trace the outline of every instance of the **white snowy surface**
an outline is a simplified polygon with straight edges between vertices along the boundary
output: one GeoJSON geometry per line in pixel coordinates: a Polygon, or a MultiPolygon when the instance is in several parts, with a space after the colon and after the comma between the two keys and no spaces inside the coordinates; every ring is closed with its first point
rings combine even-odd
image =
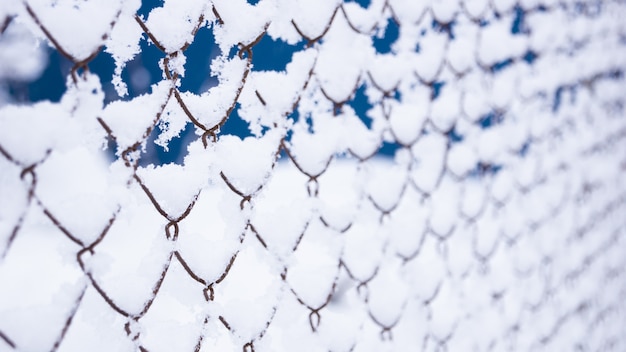
{"type": "MultiPolygon", "coordinates": [[[[147,94],[104,104],[103,83],[83,66],[66,78],[67,90],[59,103],[3,104],[0,108],[0,351],[216,351],[361,351],[448,350],[499,351],[624,350],[626,207],[626,128],[624,108],[624,4],[609,1],[590,14],[576,12],[568,2],[495,0],[373,1],[366,8],[355,2],[263,0],[254,5],[244,1],[166,1],[142,19],[169,61],[162,78],[147,94]],[[210,63],[218,84],[202,92],[182,91],[175,75],[188,77],[184,47],[195,40],[194,29],[201,27],[211,30],[222,53],[210,63]],[[262,34],[298,47],[284,71],[258,71],[249,56],[256,55],[254,42],[262,34]],[[161,130],[154,143],[166,148],[191,123],[197,134],[186,149],[183,164],[141,164],[153,129],[161,130]],[[235,108],[252,133],[247,137],[224,134],[220,131],[235,108]],[[399,37],[385,54],[376,45],[391,25],[399,25],[399,37]],[[116,160],[108,160],[103,149],[109,142],[117,144],[116,160]],[[354,106],[361,86],[371,107],[354,106]],[[394,158],[378,155],[378,150],[395,144],[394,158]],[[510,28],[523,10],[519,34],[510,28]]],[[[120,72],[140,52],[140,40],[149,40],[135,17],[140,1],[2,1],[0,23],[15,15],[0,37],[0,80],[33,80],[42,72],[44,45],[55,46],[76,65],[102,49],[116,63],[113,85],[123,97],[127,92],[120,72]]]]}

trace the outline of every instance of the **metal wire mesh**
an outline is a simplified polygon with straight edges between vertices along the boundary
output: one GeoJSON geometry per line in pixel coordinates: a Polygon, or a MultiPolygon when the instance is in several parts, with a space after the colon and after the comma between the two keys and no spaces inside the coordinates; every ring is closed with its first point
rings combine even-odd
{"type": "MultiPolygon", "coordinates": [[[[446,1],[418,2],[391,0],[357,3],[261,0],[256,6],[242,1],[167,2],[146,19],[136,15],[138,4],[111,3],[104,33],[78,44],[52,18],[63,2],[23,1],[7,12],[2,31],[14,22],[23,23],[74,64],[62,102],[4,106],[0,111],[0,351],[171,350],[331,350],[520,351],[539,350],[620,351],[626,349],[625,281],[626,125],[624,106],[626,49],[623,2],[446,1]],[[89,72],[90,62],[104,49],[123,63],[118,47],[129,45],[128,33],[144,34],[162,53],[163,78],[147,95],[104,104],[99,78],[89,72]],[[212,27],[222,52],[212,66],[220,84],[200,94],[180,90],[186,51],[200,27],[212,27]],[[159,142],[165,144],[189,122],[197,134],[182,165],[139,166],[148,139],[159,123],[165,131],[159,142]],[[255,47],[265,35],[298,48],[284,72],[257,71],[252,64],[255,47]],[[235,111],[250,126],[253,136],[244,139],[219,132],[235,111]],[[389,49],[377,47],[377,41],[396,25],[399,37],[389,49]],[[109,141],[115,142],[117,161],[101,163],[101,148],[109,141]],[[365,93],[369,106],[366,117],[354,111],[353,100],[365,93]],[[378,157],[385,145],[397,148],[394,159],[378,157]],[[164,27],[163,16],[177,26],[164,27]]],[[[62,20],[70,28],[85,27],[86,5],[68,2],[77,14],[62,20]]]]}

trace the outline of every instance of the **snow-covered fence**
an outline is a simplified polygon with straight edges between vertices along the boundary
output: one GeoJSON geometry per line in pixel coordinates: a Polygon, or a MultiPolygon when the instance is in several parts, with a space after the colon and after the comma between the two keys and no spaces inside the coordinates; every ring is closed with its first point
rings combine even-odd
{"type": "MultiPolygon", "coordinates": [[[[221,0],[168,0],[145,16],[136,15],[140,1],[4,0],[0,6],[0,30],[30,32],[74,63],[62,101],[0,107],[0,351],[380,351],[384,350],[467,351],[626,351],[626,126],[624,69],[626,65],[626,6],[623,1],[483,0],[373,0],[369,1],[221,0]],[[112,80],[120,96],[127,94],[123,68],[139,52],[142,39],[161,49],[163,78],[145,95],[105,103],[100,78],[88,70],[96,55],[112,55],[118,68],[112,80]],[[200,92],[183,91],[180,83],[195,72],[185,71],[185,51],[199,30],[211,30],[221,51],[210,67],[219,84],[200,92]],[[157,143],[164,147],[190,123],[198,136],[189,146],[183,164],[141,165],[148,138],[160,127],[157,143]],[[256,69],[252,60],[261,45],[288,48],[294,53],[286,66],[272,72],[256,69]],[[240,118],[249,125],[250,136],[244,138],[219,132],[229,118],[240,118]],[[115,145],[116,160],[110,162],[102,148],[115,145]],[[383,151],[395,151],[393,159],[380,156],[383,151]]],[[[1,45],[0,66],[32,71],[23,43],[1,45]]]]}

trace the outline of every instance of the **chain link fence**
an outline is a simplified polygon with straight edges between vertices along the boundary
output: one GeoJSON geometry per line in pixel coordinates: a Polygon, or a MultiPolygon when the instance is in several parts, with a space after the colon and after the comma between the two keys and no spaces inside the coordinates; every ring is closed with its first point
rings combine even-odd
{"type": "MultiPolygon", "coordinates": [[[[0,6],[1,33],[16,25],[25,28],[73,63],[62,100],[0,107],[0,351],[504,351],[622,351],[626,349],[626,237],[626,127],[624,66],[626,62],[626,8],[623,1],[480,0],[412,2],[400,0],[342,1],[166,1],[146,16],[137,15],[139,1],[7,1],[0,6]],[[97,55],[111,55],[117,64],[113,82],[121,97],[127,94],[123,68],[137,54],[144,39],[161,51],[162,79],[146,94],[105,103],[100,78],[89,70],[97,55]],[[181,82],[195,73],[186,69],[186,51],[194,43],[198,30],[211,30],[221,51],[210,67],[219,84],[198,92],[182,90],[181,82]],[[190,124],[196,133],[181,164],[142,165],[151,135],[164,148],[190,124]],[[259,46],[289,48],[293,53],[285,67],[272,71],[254,68],[259,46]],[[248,137],[223,133],[224,124],[235,117],[247,123],[248,137]],[[106,146],[116,159],[107,160],[106,146]]],[[[1,60],[20,57],[5,46],[1,60]]]]}

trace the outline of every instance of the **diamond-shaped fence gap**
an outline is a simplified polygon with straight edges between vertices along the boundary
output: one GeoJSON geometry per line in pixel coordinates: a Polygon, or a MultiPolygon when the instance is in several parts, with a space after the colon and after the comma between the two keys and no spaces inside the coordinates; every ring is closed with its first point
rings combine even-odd
{"type": "Polygon", "coordinates": [[[222,53],[214,40],[213,29],[205,26],[199,28],[194,37],[193,41],[183,52],[186,58],[185,67],[185,76],[181,78],[181,84],[179,89],[182,91],[187,91],[199,94],[206,91],[212,87],[218,85],[218,81],[211,69],[211,63],[222,53]]]}
{"type": "Polygon", "coordinates": [[[416,45],[419,44],[419,51],[416,53],[413,65],[415,73],[420,80],[427,84],[434,82],[438,77],[444,65],[449,38],[447,34],[435,31],[424,29],[417,42],[416,45]]]}
{"type": "Polygon", "coordinates": [[[387,214],[394,210],[397,206],[408,184],[408,172],[407,168],[396,164],[388,165],[383,168],[373,163],[378,162],[374,158],[369,161],[365,162],[364,167],[366,174],[364,178],[364,185],[363,192],[368,198],[382,213],[387,214]],[[384,189],[379,187],[381,180],[394,180],[393,186],[384,189]]]}
{"type": "Polygon", "coordinates": [[[258,240],[248,232],[237,258],[223,282],[216,286],[215,295],[220,299],[220,303],[214,308],[214,314],[219,314],[221,320],[227,323],[232,333],[241,341],[253,341],[263,335],[265,331],[272,321],[276,313],[276,307],[284,295],[291,294],[284,290],[280,274],[284,269],[282,264],[278,262],[271,252],[267,251],[258,240]]]}
{"type": "Polygon", "coordinates": [[[396,155],[397,151],[401,149],[401,145],[395,142],[383,141],[383,142],[379,150],[380,155],[392,157],[396,155]]]}
{"type": "Polygon", "coordinates": [[[100,352],[105,352],[112,348],[118,351],[130,352],[135,350],[135,345],[128,337],[124,329],[127,319],[110,308],[110,307],[100,294],[91,285],[86,291],[75,314],[73,315],[71,323],[58,347],[58,351],[73,351],[86,350],[100,352]]]}
{"type": "Polygon", "coordinates": [[[0,216],[2,220],[0,222],[0,260],[1,262],[18,233],[28,211],[29,200],[27,188],[22,187],[22,181],[20,178],[21,170],[15,165],[9,162],[7,159],[0,157],[0,167],[3,171],[0,177],[0,191],[4,196],[13,200],[10,204],[4,202],[0,204],[0,216]]]}
{"type": "Polygon", "coordinates": [[[78,240],[84,244],[89,244],[96,240],[118,208],[119,197],[114,194],[125,188],[124,184],[115,180],[107,170],[107,164],[103,157],[85,148],[65,152],[56,151],[41,165],[37,169],[37,176],[41,177],[36,192],[38,202],[47,209],[47,212],[78,240]],[[109,197],[105,197],[108,193],[109,197]]]}
{"type": "Polygon", "coordinates": [[[147,314],[138,321],[142,331],[139,340],[144,347],[151,351],[169,351],[176,349],[193,350],[199,338],[202,334],[204,317],[208,314],[207,303],[197,282],[193,281],[179,263],[173,263],[167,273],[158,295],[147,314]]]}
{"type": "MultiPolygon", "coordinates": [[[[287,272],[286,281],[290,289],[302,304],[313,310],[321,309],[327,305],[334,289],[339,273],[340,254],[342,241],[335,230],[328,228],[319,220],[313,220],[307,228],[292,257],[293,263],[287,272]]],[[[314,330],[316,324],[311,324],[314,330]]]]}
{"type": "Polygon", "coordinates": [[[321,340],[334,351],[348,351],[353,350],[358,341],[362,322],[368,318],[362,310],[363,304],[360,300],[354,284],[352,284],[345,292],[341,291],[336,292],[329,304],[323,311],[323,317],[320,322],[317,332],[321,340]],[[349,319],[346,317],[355,317],[349,319]]]}
{"type": "Polygon", "coordinates": [[[105,94],[105,103],[119,98],[111,79],[113,75],[115,67],[114,59],[110,55],[102,50],[88,63],[89,71],[99,76],[102,87],[102,89],[105,94]]]}
{"type": "Polygon", "coordinates": [[[346,272],[355,283],[360,291],[377,275],[383,258],[383,247],[386,238],[376,218],[372,218],[365,224],[359,223],[352,226],[345,232],[344,250],[341,259],[341,263],[346,272]]]}
{"type": "Polygon", "coordinates": [[[425,198],[412,187],[407,187],[402,197],[394,210],[389,215],[388,229],[389,233],[389,242],[387,251],[393,251],[398,256],[404,259],[412,258],[418,255],[425,238],[427,234],[428,226],[427,220],[431,211],[431,207],[430,200],[425,198]],[[405,217],[411,213],[411,220],[405,217]]]}
{"type": "Polygon", "coordinates": [[[416,188],[422,192],[429,194],[434,191],[440,181],[443,174],[448,151],[447,142],[447,138],[436,132],[432,132],[422,136],[411,148],[411,153],[414,159],[414,165],[411,170],[411,175],[412,181],[416,188]]]}
{"type": "Polygon", "coordinates": [[[378,54],[386,54],[392,52],[393,45],[399,37],[400,26],[398,24],[391,16],[387,21],[384,27],[378,28],[376,32],[377,32],[372,38],[374,46],[378,54]]]}
{"type": "Polygon", "coordinates": [[[344,108],[342,116],[344,124],[344,135],[347,139],[344,145],[346,149],[346,154],[348,153],[360,160],[365,160],[372,157],[377,154],[377,150],[380,146],[381,142],[381,137],[375,132],[367,128],[359,119],[350,108],[344,108]]]}
{"type": "MultiPolygon", "coordinates": [[[[177,244],[178,251],[182,259],[191,272],[207,286],[217,281],[227,273],[230,262],[234,260],[240,247],[242,235],[246,225],[245,219],[241,219],[239,204],[240,197],[228,190],[226,185],[220,183],[202,191],[198,198],[194,207],[186,218],[180,221],[179,230],[180,235],[177,244]]],[[[212,290],[206,287],[205,293],[210,300],[212,290]]]]}
{"type": "Polygon", "coordinates": [[[292,162],[279,162],[275,167],[280,172],[275,172],[267,181],[263,188],[255,198],[254,203],[255,211],[250,220],[256,231],[269,250],[281,260],[286,261],[292,254],[293,249],[297,247],[314,214],[312,212],[316,203],[310,198],[305,186],[309,182],[309,178],[300,172],[292,162]],[[285,219],[280,223],[273,222],[274,216],[281,216],[285,219]]]}
{"type": "Polygon", "coordinates": [[[9,11],[1,15],[0,36],[0,50],[4,52],[15,51],[14,58],[11,62],[5,62],[3,71],[0,75],[0,82],[3,86],[3,103],[7,103],[12,100],[24,101],[28,101],[28,87],[30,83],[38,79],[47,67],[49,52],[46,47],[37,45],[37,39],[28,29],[24,24],[13,20],[12,11],[7,9],[9,11]]]}
{"type": "Polygon", "coordinates": [[[282,136],[280,130],[271,130],[263,136],[258,138],[252,137],[247,137],[242,140],[238,137],[229,135],[221,136],[220,140],[216,143],[216,151],[221,160],[216,164],[220,171],[220,176],[223,180],[233,192],[242,197],[242,211],[245,202],[249,202],[263,187],[267,179],[270,175],[275,164],[277,151],[281,143],[282,136]]]}
{"type": "Polygon", "coordinates": [[[164,269],[168,267],[172,248],[166,238],[165,229],[167,222],[152,206],[146,207],[151,202],[138,186],[134,186],[133,196],[121,212],[117,216],[115,221],[102,241],[94,248],[93,253],[85,252],[81,258],[91,278],[92,285],[97,286],[100,292],[104,292],[108,300],[114,304],[117,311],[133,315],[140,315],[147,304],[153,300],[156,294],[154,290],[161,278],[164,269]],[[124,251],[115,251],[120,241],[124,242],[124,251]],[[124,290],[133,287],[133,294],[126,294],[124,290]],[[134,236],[128,237],[129,233],[133,232],[134,236]]]}
{"type": "Polygon", "coordinates": [[[319,206],[320,217],[326,225],[339,231],[343,231],[351,226],[361,201],[362,187],[362,178],[359,174],[362,166],[356,159],[347,157],[333,159],[324,174],[317,178],[317,197],[320,201],[319,206]]]}
{"type": "Polygon", "coordinates": [[[220,136],[228,135],[237,136],[241,138],[254,137],[250,130],[248,122],[242,119],[239,114],[240,108],[240,104],[236,104],[235,108],[232,110],[227,119],[220,129],[220,136]]]}
{"type": "Polygon", "coordinates": [[[439,250],[439,240],[434,236],[426,236],[419,252],[412,258],[408,258],[402,268],[401,273],[409,286],[410,295],[420,300],[427,305],[437,294],[444,277],[446,269],[444,261],[439,250]]]}
{"type": "Polygon", "coordinates": [[[368,284],[369,293],[367,303],[369,316],[385,332],[391,331],[401,318],[410,293],[410,284],[403,280],[403,272],[399,258],[398,258],[394,260],[386,260],[379,269],[379,274],[374,277],[368,284]],[[393,305],[388,303],[393,301],[393,305]]]}
{"type": "MultiPolygon", "coordinates": [[[[141,52],[125,64],[120,75],[121,83],[114,83],[113,87],[119,89],[125,86],[128,94],[121,96],[119,92],[109,93],[108,89],[111,78],[107,70],[103,71],[102,65],[96,64],[93,68],[90,66],[91,70],[102,78],[103,86],[106,96],[107,103],[108,102],[120,99],[125,100],[131,100],[136,97],[150,92],[151,85],[161,81],[162,71],[158,64],[158,59],[162,57],[162,52],[152,45],[149,45],[145,39],[140,42],[141,52]]],[[[101,53],[95,60],[97,62],[99,57],[104,54],[101,53]]]]}
{"type": "Polygon", "coordinates": [[[368,116],[368,112],[373,106],[367,93],[367,84],[363,83],[356,89],[352,98],[346,103],[351,107],[355,110],[354,111],[361,121],[368,129],[372,129],[372,117],[368,116]]]}
{"type": "Polygon", "coordinates": [[[186,123],[184,128],[180,131],[178,135],[173,137],[167,144],[167,150],[162,146],[158,145],[155,143],[158,138],[164,131],[164,127],[160,124],[152,131],[147,141],[145,153],[141,157],[139,164],[139,166],[157,165],[161,165],[173,163],[181,165],[186,154],[185,154],[190,143],[194,141],[197,137],[193,132],[193,125],[190,123],[186,123]]]}
{"type": "Polygon", "coordinates": [[[9,252],[2,262],[0,277],[5,284],[0,289],[0,308],[4,312],[0,318],[0,330],[19,348],[35,350],[50,350],[59,338],[66,323],[84,290],[86,282],[77,263],[64,254],[77,251],[78,246],[67,238],[59,228],[48,219],[41,208],[33,206],[25,220],[9,252]],[[37,339],[30,338],[32,333],[38,335],[37,339]],[[45,327],[52,322],[55,328],[45,327]]]}
{"type": "Polygon", "coordinates": [[[163,75],[163,71],[158,62],[164,57],[164,53],[155,46],[147,37],[140,41],[140,46],[141,52],[126,64],[122,72],[122,80],[128,84],[129,88],[129,99],[149,92],[150,86],[162,80],[163,75]]]}
{"type": "MultiPolygon", "coordinates": [[[[310,319],[311,311],[305,306],[290,292],[286,290],[285,294],[278,304],[276,313],[263,338],[259,341],[255,341],[255,346],[262,350],[271,350],[275,348],[281,350],[288,350],[299,349],[308,346],[314,346],[321,343],[319,334],[312,334],[310,319]]],[[[325,314],[323,309],[320,314],[325,314]]],[[[320,325],[324,323],[320,322],[320,325]]]]}
{"type": "Polygon", "coordinates": [[[178,101],[174,99],[170,99],[161,114],[160,113],[158,122],[149,135],[139,163],[140,166],[146,166],[150,164],[159,165],[167,164],[171,163],[182,164],[184,156],[186,155],[189,144],[198,138],[194,133],[194,128],[187,115],[178,101]]]}
{"type": "Polygon", "coordinates": [[[453,279],[461,279],[466,277],[473,269],[476,264],[472,249],[472,244],[471,225],[466,222],[462,222],[456,226],[453,232],[445,241],[445,258],[446,270],[453,279]]]}
{"type": "Polygon", "coordinates": [[[47,100],[58,103],[66,90],[66,80],[73,64],[56,50],[51,48],[45,50],[48,62],[40,77],[32,82],[28,83],[13,83],[9,82],[9,91],[17,100],[23,102],[28,101],[35,102],[47,100]]]}
{"type": "Polygon", "coordinates": [[[266,34],[261,39],[252,49],[253,53],[252,59],[253,71],[286,71],[287,66],[292,60],[294,53],[302,51],[305,47],[305,41],[303,40],[295,44],[291,44],[284,41],[279,38],[272,38],[270,35],[266,34]]]}
{"type": "Polygon", "coordinates": [[[460,184],[447,175],[445,175],[440,184],[437,191],[432,194],[432,205],[429,223],[429,227],[432,233],[440,239],[444,239],[450,236],[458,221],[459,215],[459,209],[461,188],[460,184]]]}

